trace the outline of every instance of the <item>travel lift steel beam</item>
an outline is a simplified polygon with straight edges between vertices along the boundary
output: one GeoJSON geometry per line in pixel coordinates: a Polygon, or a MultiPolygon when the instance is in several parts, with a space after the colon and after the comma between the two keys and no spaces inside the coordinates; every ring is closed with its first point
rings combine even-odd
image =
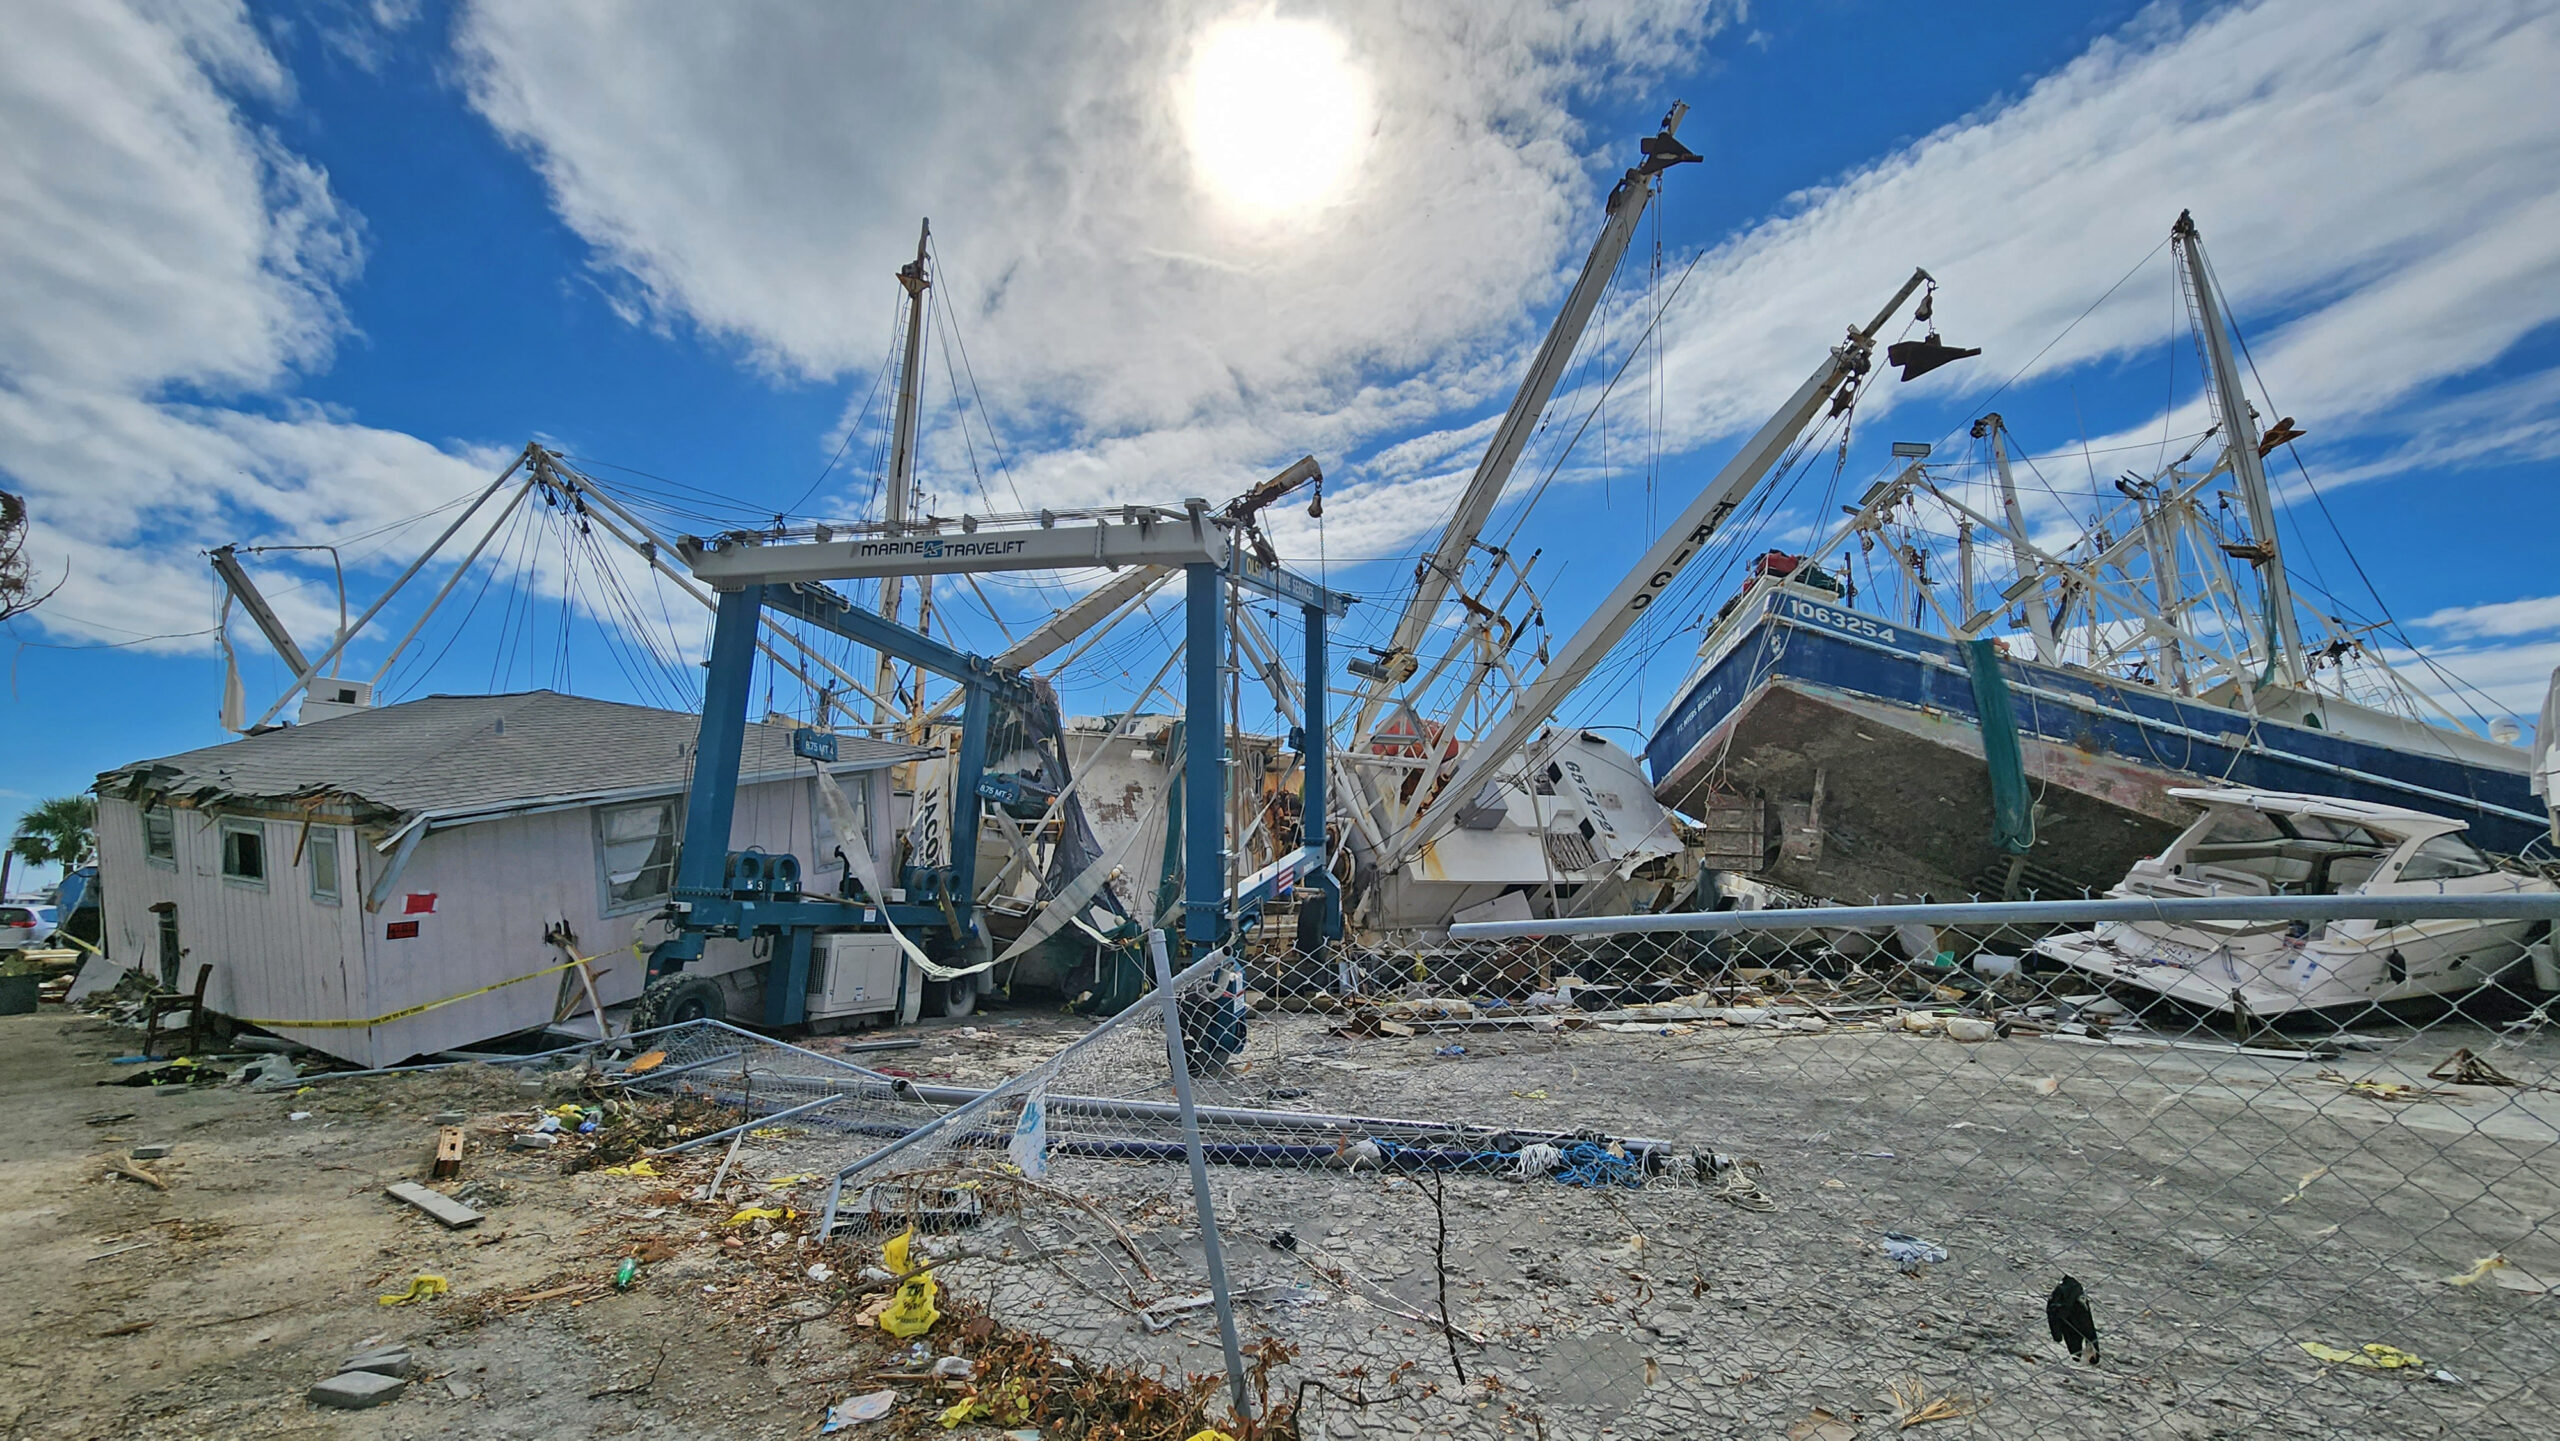
{"type": "Polygon", "coordinates": [[[650,956],[651,979],[680,972],[713,936],[770,937],[764,1021],[774,1027],[802,1021],[813,945],[820,930],[879,930],[883,916],[952,954],[978,941],[974,888],[976,827],[953,817],[950,866],[905,871],[905,901],[810,898],[776,861],[728,851],[759,624],[768,608],[959,682],[966,696],[953,790],[956,811],[976,813],[993,704],[1032,695],[1022,675],[855,606],[824,582],[930,574],[1104,566],[1179,567],[1186,587],[1185,939],[1213,946],[1304,877],[1315,890],[1327,939],[1341,935],[1340,907],[1324,863],[1326,736],[1323,706],[1328,622],[1346,612],[1351,599],[1255,557],[1200,499],[1178,511],[1132,506],[1062,517],[1051,511],[1016,523],[972,518],[934,522],[935,533],[846,537],[822,527],[803,537],[748,533],[678,540],[678,556],[719,595],[701,727],[671,902],[679,930],[650,956]],[[1304,617],[1307,712],[1302,730],[1302,848],[1227,892],[1224,835],[1226,760],[1219,701],[1220,607],[1230,584],[1299,607],[1304,617]]]}

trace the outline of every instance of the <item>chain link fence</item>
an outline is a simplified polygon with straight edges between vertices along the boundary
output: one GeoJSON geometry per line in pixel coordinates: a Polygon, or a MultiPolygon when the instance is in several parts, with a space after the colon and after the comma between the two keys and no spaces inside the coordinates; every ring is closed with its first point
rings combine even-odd
{"type": "Polygon", "coordinates": [[[923,1086],[719,1027],[682,1028],[648,1085],[716,1095],[821,1181],[827,1235],[861,1250],[914,1226],[944,1289],[1070,1356],[1177,1377],[1223,1372],[1222,1288],[1263,1434],[1314,1436],[1871,1436],[1918,1428],[1988,1436],[2542,1436],[2560,1396],[2560,1230],[2560,1039],[2550,1029],[2552,895],[2298,898],[1854,908],[1463,927],[1438,943],[1351,953],[1292,987],[1282,971],[1211,956],[1173,979],[1213,1233],[1203,1229],[1160,991],[995,1089],[923,1086]]]}

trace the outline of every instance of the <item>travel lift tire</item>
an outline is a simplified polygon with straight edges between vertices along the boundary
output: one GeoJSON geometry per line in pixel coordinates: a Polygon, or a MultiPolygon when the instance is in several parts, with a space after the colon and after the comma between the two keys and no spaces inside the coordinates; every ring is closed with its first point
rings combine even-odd
{"type": "Polygon", "coordinates": [[[959,1018],[971,1015],[975,1008],[977,976],[969,975],[950,980],[928,979],[923,997],[925,1014],[936,1017],[959,1018]]]}
{"type": "Polygon", "coordinates": [[[628,1020],[628,1030],[635,1032],[697,1020],[726,1020],[725,990],[715,977],[679,973],[662,977],[648,984],[634,1004],[628,1020]]]}
{"type": "MultiPolygon", "coordinates": [[[[948,1018],[966,1017],[974,1012],[977,998],[991,974],[983,969],[949,980],[927,979],[923,996],[924,1014],[948,1018]]],[[[980,966],[994,959],[993,937],[981,929],[974,932],[964,946],[961,958],[966,966],[980,966]]]]}

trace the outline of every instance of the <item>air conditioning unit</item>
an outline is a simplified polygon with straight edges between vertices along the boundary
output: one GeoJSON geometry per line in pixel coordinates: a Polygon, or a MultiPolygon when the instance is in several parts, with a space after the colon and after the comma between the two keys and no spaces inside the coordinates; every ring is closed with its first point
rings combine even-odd
{"type": "Polygon", "coordinates": [[[300,712],[300,722],[306,725],[373,708],[373,689],[370,681],[320,677],[309,684],[300,712]]]}
{"type": "Polygon", "coordinates": [[[813,1021],[848,1016],[895,1012],[900,1004],[899,981],[904,959],[895,939],[885,931],[833,932],[818,938],[807,998],[807,1017],[813,1021]]]}

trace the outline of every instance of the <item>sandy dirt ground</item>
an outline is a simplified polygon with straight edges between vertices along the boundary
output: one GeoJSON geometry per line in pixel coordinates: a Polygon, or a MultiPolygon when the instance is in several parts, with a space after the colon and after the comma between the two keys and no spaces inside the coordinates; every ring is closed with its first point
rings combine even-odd
{"type": "MultiPolygon", "coordinates": [[[[2390,1033],[2330,1064],[2017,1038],[1977,1046],[1879,1028],[1647,1027],[1524,1035],[1341,1036],[1321,1015],[1269,1014],[1206,1102],[1660,1136],[1746,1159],[1753,1204],[1704,1186],[1585,1190],[1539,1180],[1452,1177],[1436,1207],[1428,1178],[1320,1169],[1214,1171],[1246,1336],[1296,1348],[1275,1375],[1306,1436],[1880,1436],[1901,1434],[1897,1384],[1961,1401],[1921,1436],[2540,1437],[2560,1400],[2560,1299],[2505,1283],[2560,1272],[2560,1093],[2428,1083],[2424,1072],[2461,1043],[2532,1079],[2552,1077],[2554,1042],[2509,1046],[2453,1027],[2390,1033]],[[2044,1334],[2043,1293],[2066,1270],[2088,1282],[2107,1343],[2103,1365],[2071,1365],[2044,1334]],[[2427,1364],[2388,1372],[2318,1362],[2301,1343],[2403,1346],[2427,1364]],[[1907,1275],[1883,1254],[1887,1230],[1936,1241],[1949,1258],[1907,1275]],[[2511,1264],[2492,1281],[2457,1288],[2447,1279],[2492,1252],[2511,1264]],[[1466,1377],[1433,1321],[1444,1273],[1466,1377]]],[[[326,1083],[288,1092],[111,1086],[133,1033],[55,1011],[0,1022],[0,1436],[809,1436],[831,1400],[890,1385],[899,1411],[850,1435],[1000,1437],[1001,1418],[934,1425],[961,1387],[922,1381],[862,1314],[874,1245],[808,1239],[823,1172],[879,1142],[811,1123],[752,1138],[719,1205],[694,1199],[722,1148],[659,1161],[656,1176],[612,1175],[572,1154],[505,1148],[561,1086],[481,1068],[326,1083]],[[462,1183],[487,1219],[452,1233],[383,1194],[426,1173],[438,1113],[459,1110],[474,1137],[462,1183]],[[313,1408],[303,1392],[363,1348],[410,1345],[421,1375],[388,1407],[350,1414],[313,1408]],[[168,1191],[112,1174],[112,1159],[156,1142],[168,1191]],[[379,1304],[422,1272],[447,1278],[450,1294],[407,1307],[379,1304]],[[804,1213],[731,1228],[747,1203],[804,1213]],[[621,1257],[643,1258],[632,1290],[607,1284],[621,1257]]],[[[1152,1332],[1133,1313],[1196,1288],[1201,1250],[1179,1166],[1079,1161],[1050,1177],[1120,1221],[1126,1245],[1073,1208],[1005,1210],[943,1248],[947,1315],[933,1348],[988,1357],[1015,1335],[1053,1340],[1086,1368],[1033,1356],[1062,1377],[1120,1363],[1174,1377],[1218,1369],[1214,1330],[1199,1311],[1152,1332]],[[969,1332],[980,1305],[1005,1329],[969,1332]]],[[[918,1048],[854,1058],[921,1079],[985,1085],[1022,1071],[1091,1024],[1028,1007],[927,1029],[918,1048]]],[[[1061,1083],[1164,1100],[1165,1078],[1128,1067],[1061,1083]]],[[[1049,1424],[1047,1436],[1098,1434],[1091,1420],[1049,1424]]],[[[663,1098],[631,1124],[663,1128],[663,1098]]]]}
{"type": "MultiPolygon", "coordinates": [[[[559,1153],[507,1150],[505,1137],[561,1096],[487,1068],[335,1082],[266,1095],[235,1085],[139,1088],[105,1085],[138,1069],[108,1062],[131,1051],[136,1033],[53,1009],[0,1024],[0,1372],[0,1436],[36,1438],[283,1437],[798,1437],[813,1432],[828,1402],[871,1388],[882,1343],[854,1332],[842,1290],[807,1280],[816,1246],[788,1222],[770,1236],[720,1224],[744,1204],[791,1206],[745,1156],[719,1208],[686,1199],[722,1153],[670,1160],[661,1179],[565,1172],[559,1153]],[[426,1179],[440,1112],[465,1111],[473,1143],[462,1179],[487,1219],[454,1232],[384,1195],[390,1182],[426,1179]],[[360,1350],[412,1346],[421,1374],[393,1404],[359,1413],[314,1408],[304,1392],[360,1350]],[[141,1163],[168,1181],[167,1191],[111,1174],[111,1160],[151,1143],[171,1146],[167,1159],[141,1163]],[[405,1307],[379,1304],[423,1273],[446,1278],[449,1294],[405,1307]],[[630,1291],[608,1285],[621,1257],[650,1257],[630,1291]]],[[[955,1063],[934,1069],[956,1080],[976,1073],[955,1063]]]]}

